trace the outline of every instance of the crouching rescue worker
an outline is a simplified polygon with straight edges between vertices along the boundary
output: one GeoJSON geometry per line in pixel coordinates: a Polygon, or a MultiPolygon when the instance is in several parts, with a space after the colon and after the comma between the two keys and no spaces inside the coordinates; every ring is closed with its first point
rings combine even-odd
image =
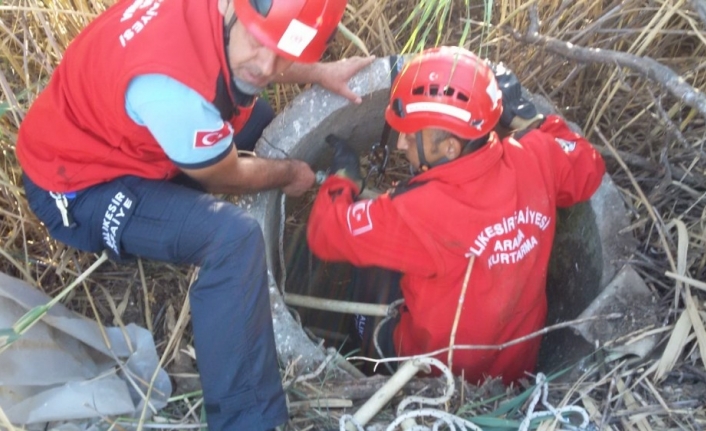
{"type": "MultiPolygon", "coordinates": [[[[500,345],[543,328],[547,309],[545,287],[548,262],[555,230],[556,207],[566,207],[588,199],[600,185],[605,169],[603,160],[587,140],[570,130],[562,118],[556,115],[540,116],[532,104],[522,98],[517,77],[506,69],[497,71],[498,80],[487,64],[466,49],[443,47],[428,50],[411,60],[393,82],[390,102],[385,114],[387,122],[400,133],[397,144],[417,174],[388,193],[371,200],[357,200],[361,179],[357,156],[342,139],[335,140],[332,173],[320,188],[308,221],[307,238],[313,254],[324,260],[349,262],[358,267],[382,267],[402,274],[400,285],[404,302],[390,344],[380,340],[384,356],[422,355],[448,347],[466,272],[472,264],[454,345],[500,345]],[[501,141],[493,130],[499,124],[507,129],[525,129],[501,141]]],[[[534,370],[541,338],[535,337],[501,350],[454,350],[451,371],[476,384],[488,376],[501,377],[507,385],[534,370]]],[[[435,357],[447,363],[448,355],[445,351],[435,357]]],[[[375,291],[387,287],[371,285],[364,287],[375,291]]],[[[367,325],[360,331],[373,332],[367,325]]]]}
{"type": "Polygon", "coordinates": [[[361,99],[348,88],[348,80],[374,59],[358,57],[330,63],[318,63],[345,12],[346,0],[121,0],[90,23],[70,45],[47,86],[32,105],[20,127],[16,148],[29,205],[56,240],[88,252],[107,250],[114,259],[136,256],[179,264],[199,265],[199,274],[189,293],[196,353],[210,431],[269,430],[289,420],[277,360],[270,309],[263,237],[257,221],[243,210],[206,192],[237,194],[278,188],[288,195],[299,196],[314,184],[315,174],[303,160],[239,157],[237,150],[252,150],[265,126],[273,119],[273,109],[256,96],[271,82],[316,83],[357,103],[361,99]]]}

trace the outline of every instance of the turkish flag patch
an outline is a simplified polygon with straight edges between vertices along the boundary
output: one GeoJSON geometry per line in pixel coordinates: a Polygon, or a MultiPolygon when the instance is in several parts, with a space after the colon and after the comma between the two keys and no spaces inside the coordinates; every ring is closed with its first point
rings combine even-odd
{"type": "Polygon", "coordinates": [[[350,205],[348,209],[347,218],[349,229],[352,235],[356,236],[369,231],[373,229],[373,224],[369,212],[369,207],[372,200],[363,200],[350,205]]]}
{"type": "Polygon", "coordinates": [[[207,148],[211,147],[227,136],[232,133],[232,128],[229,123],[224,121],[222,124],[220,129],[216,130],[203,131],[201,130],[196,132],[194,142],[194,148],[207,148]]]}
{"type": "Polygon", "coordinates": [[[568,153],[574,151],[576,147],[576,142],[574,141],[570,141],[558,138],[555,138],[555,141],[560,145],[564,152],[568,153]]]}

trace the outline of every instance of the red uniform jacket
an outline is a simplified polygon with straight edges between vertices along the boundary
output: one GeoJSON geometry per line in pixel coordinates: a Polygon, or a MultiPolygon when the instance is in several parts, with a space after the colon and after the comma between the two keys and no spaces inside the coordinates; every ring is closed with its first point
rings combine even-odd
{"type": "MultiPolygon", "coordinates": [[[[546,315],[545,286],[548,262],[554,235],[556,207],[566,207],[589,198],[600,185],[605,169],[602,158],[584,138],[571,131],[559,116],[549,116],[539,129],[531,131],[518,140],[511,138],[499,142],[494,134],[488,144],[476,152],[413,177],[406,192],[355,202],[352,197],[358,190],[350,180],[332,176],[320,188],[311,213],[307,231],[309,246],[314,254],[324,260],[347,261],[357,266],[378,266],[402,272],[401,288],[406,304],[394,333],[395,350],[399,356],[423,354],[448,347],[453,323],[470,255],[475,257],[455,340],[455,345],[499,345],[543,328],[546,315]]],[[[515,381],[534,368],[541,338],[537,337],[501,350],[455,350],[453,358],[453,372],[474,383],[486,376],[502,376],[505,383],[515,381]]],[[[445,362],[448,354],[444,352],[436,357],[445,362]]]]}
{"type": "MultiPolygon", "coordinates": [[[[22,168],[32,180],[44,189],[59,192],[74,191],[128,174],[153,179],[166,179],[176,175],[177,169],[147,129],[134,123],[125,110],[125,93],[130,80],[138,74],[155,73],[166,74],[191,88],[216,105],[225,121],[232,121],[237,112],[229,93],[230,71],[226,63],[223,34],[223,19],[214,0],[121,0],[91,22],[69,46],[48,85],[33,104],[20,127],[16,150],[22,168]]],[[[230,126],[224,124],[220,132],[227,133],[230,126]]]]}

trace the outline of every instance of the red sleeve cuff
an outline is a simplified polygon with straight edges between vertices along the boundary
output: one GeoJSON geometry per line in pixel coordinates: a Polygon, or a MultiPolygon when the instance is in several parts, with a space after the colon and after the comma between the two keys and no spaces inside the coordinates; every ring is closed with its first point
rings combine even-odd
{"type": "Polygon", "coordinates": [[[337,175],[330,175],[324,182],[322,185],[322,188],[332,189],[335,188],[349,188],[355,197],[360,193],[360,189],[356,183],[348,178],[337,175]]]}

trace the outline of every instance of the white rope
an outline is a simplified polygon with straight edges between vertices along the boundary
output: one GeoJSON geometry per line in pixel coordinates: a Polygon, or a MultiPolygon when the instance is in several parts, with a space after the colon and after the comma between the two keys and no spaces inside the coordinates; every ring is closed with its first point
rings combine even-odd
{"type": "Polygon", "coordinates": [[[363,427],[354,419],[353,415],[348,414],[344,414],[339,420],[339,427],[340,431],[347,431],[347,424],[352,424],[350,425],[354,426],[357,431],[364,431],[363,427]]]}
{"type": "Polygon", "coordinates": [[[386,429],[386,431],[394,431],[404,420],[423,417],[432,417],[437,419],[431,428],[421,425],[415,425],[408,430],[427,431],[438,431],[443,424],[448,427],[450,431],[467,431],[471,430],[476,431],[482,431],[481,428],[469,421],[446,412],[435,409],[421,409],[406,412],[396,418],[386,429]]]}
{"type": "Polygon", "coordinates": [[[415,403],[422,405],[440,405],[447,402],[455,392],[455,383],[454,378],[449,368],[443,363],[437,359],[433,358],[420,358],[416,361],[437,367],[446,377],[446,391],[441,397],[433,398],[418,396],[410,396],[403,399],[400,403],[397,409],[397,414],[398,416],[402,414],[408,405],[415,403]]]}
{"type": "Polygon", "coordinates": [[[576,428],[581,429],[586,429],[589,424],[589,415],[582,407],[574,406],[566,406],[558,409],[551,405],[547,400],[548,392],[548,385],[546,377],[543,373],[538,373],[536,377],[536,387],[532,394],[532,399],[528,407],[526,416],[517,431],[528,431],[530,426],[530,422],[535,419],[552,415],[559,423],[571,425],[569,420],[564,418],[564,414],[574,413],[579,414],[582,418],[582,423],[576,428]],[[535,412],[534,410],[539,400],[548,411],[535,412]]]}
{"type": "MultiPolygon", "coordinates": [[[[434,358],[423,357],[415,360],[437,368],[442,372],[446,379],[446,390],[442,396],[435,398],[430,398],[418,396],[411,396],[404,398],[397,408],[397,417],[387,427],[384,431],[393,431],[406,421],[406,431],[437,431],[445,426],[451,431],[483,431],[479,426],[465,419],[444,411],[432,408],[421,407],[425,405],[441,405],[447,402],[455,392],[455,381],[450,369],[442,362],[434,358]],[[409,426],[410,420],[414,423],[415,418],[430,418],[435,419],[431,427],[417,424],[409,426]],[[412,404],[419,404],[420,408],[415,410],[404,411],[412,404]]],[[[544,374],[538,373],[536,379],[536,387],[531,396],[526,416],[521,423],[517,431],[528,431],[532,420],[537,419],[552,417],[568,429],[583,430],[589,429],[590,420],[588,414],[584,408],[577,406],[554,407],[548,401],[548,382],[544,374]],[[565,416],[577,413],[582,419],[582,423],[575,427],[565,416]],[[546,411],[534,411],[540,402],[546,411]]],[[[356,421],[352,415],[343,415],[339,421],[340,431],[364,431],[363,427],[356,421]]]]}
{"type": "Polygon", "coordinates": [[[428,357],[414,359],[420,362],[436,367],[442,372],[446,379],[446,389],[443,395],[439,397],[432,398],[417,396],[409,396],[402,400],[397,409],[397,418],[387,427],[386,431],[392,431],[405,421],[416,418],[425,417],[429,417],[437,419],[431,428],[421,425],[414,425],[406,431],[438,431],[443,424],[448,427],[450,431],[466,431],[470,430],[477,431],[483,431],[480,427],[467,420],[441,410],[428,408],[421,408],[416,410],[404,411],[410,404],[429,405],[441,405],[447,402],[453,395],[455,391],[455,380],[449,368],[442,362],[437,359],[428,357]]]}
{"type": "MultiPolygon", "coordinates": [[[[467,420],[441,410],[430,408],[421,408],[416,410],[404,411],[410,404],[429,405],[441,405],[447,402],[453,395],[455,391],[455,381],[450,369],[438,359],[425,357],[413,359],[414,361],[431,366],[435,366],[442,372],[446,379],[446,390],[442,396],[434,398],[415,396],[406,397],[398,406],[396,419],[387,426],[386,431],[394,431],[400,424],[405,423],[406,431],[438,431],[442,426],[446,426],[451,431],[483,431],[480,427],[467,420]],[[410,419],[413,424],[413,419],[423,417],[436,419],[431,428],[423,425],[414,424],[410,426],[410,419]]],[[[339,421],[340,431],[365,431],[352,415],[343,415],[339,421]]]]}

